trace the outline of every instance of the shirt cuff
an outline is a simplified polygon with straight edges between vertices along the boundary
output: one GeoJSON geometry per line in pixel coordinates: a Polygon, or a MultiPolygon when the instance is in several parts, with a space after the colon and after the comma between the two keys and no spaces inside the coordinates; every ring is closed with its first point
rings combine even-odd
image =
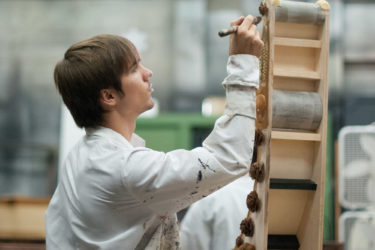
{"type": "Polygon", "coordinates": [[[224,114],[231,116],[237,115],[241,115],[256,119],[256,92],[255,88],[244,86],[234,86],[228,85],[226,88],[226,104],[224,114]]]}
{"type": "Polygon", "coordinates": [[[256,119],[256,90],[259,85],[259,61],[257,57],[245,54],[240,54],[236,55],[233,55],[228,58],[227,69],[228,76],[224,79],[223,84],[226,90],[226,105],[224,113],[230,116],[241,115],[256,119]]]}
{"type": "Polygon", "coordinates": [[[254,56],[246,54],[238,54],[229,56],[227,64],[227,72],[228,76],[224,80],[222,84],[226,87],[229,85],[238,85],[258,88],[259,84],[259,59],[254,56]]]}

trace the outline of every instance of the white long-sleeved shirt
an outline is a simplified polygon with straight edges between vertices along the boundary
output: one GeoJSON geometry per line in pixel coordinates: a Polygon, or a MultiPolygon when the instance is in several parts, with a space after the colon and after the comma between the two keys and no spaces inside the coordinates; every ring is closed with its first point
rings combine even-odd
{"type": "Polygon", "coordinates": [[[228,250],[234,248],[236,239],[240,234],[240,224],[243,219],[247,217],[248,209],[246,205],[246,200],[247,196],[253,189],[254,182],[249,175],[245,175],[229,184],[205,198],[196,202],[190,206],[181,223],[180,228],[180,234],[182,250],[228,250]]]}
{"type": "Polygon", "coordinates": [[[258,59],[249,55],[229,56],[227,67],[228,75],[223,83],[227,92],[227,102],[225,112],[216,122],[213,130],[200,147],[190,150],[177,150],[166,153],[152,150],[145,147],[135,147],[118,133],[108,128],[100,127],[93,129],[88,129],[86,134],[72,149],[60,171],[59,182],[46,213],[46,239],[47,249],[179,249],[178,227],[175,213],[230,182],[247,172],[250,166],[254,139],[255,101],[259,75],[258,59]]]}

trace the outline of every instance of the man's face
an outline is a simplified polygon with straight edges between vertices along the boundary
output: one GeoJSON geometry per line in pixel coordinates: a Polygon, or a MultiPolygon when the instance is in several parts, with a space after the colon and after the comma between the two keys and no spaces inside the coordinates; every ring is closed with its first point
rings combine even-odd
{"type": "Polygon", "coordinates": [[[125,96],[122,97],[119,104],[126,115],[138,115],[150,109],[155,105],[152,99],[152,94],[153,90],[152,85],[149,81],[149,79],[152,75],[152,71],[145,67],[140,63],[140,58],[138,55],[136,64],[132,65],[128,73],[122,75],[121,80],[122,89],[125,96]]]}

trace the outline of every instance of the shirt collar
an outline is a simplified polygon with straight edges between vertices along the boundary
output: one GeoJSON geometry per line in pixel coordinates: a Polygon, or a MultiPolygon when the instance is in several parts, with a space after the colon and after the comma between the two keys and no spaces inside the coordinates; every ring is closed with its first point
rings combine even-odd
{"type": "Polygon", "coordinates": [[[94,128],[86,128],[86,135],[89,136],[98,136],[108,138],[111,140],[118,142],[127,146],[138,147],[144,147],[145,145],[145,140],[141,138],[141,137],[134,133],[132,135],[130,142],[127,139],[117,132],[109,128],[100,126],[98,126],[94,128]]]}

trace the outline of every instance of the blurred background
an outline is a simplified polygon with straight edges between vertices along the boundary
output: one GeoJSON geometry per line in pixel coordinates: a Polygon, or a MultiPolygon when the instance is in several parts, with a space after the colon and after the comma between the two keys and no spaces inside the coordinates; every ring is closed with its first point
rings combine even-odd
{"type": "MultiPolygon", "coordinates": [[[[228,53],[228,38],[218,38],[217,31],[229,26],[230,21],[247,14],[258,15],[259,0],[105,0],[0,0],[0,197],[8,202],[11,197],[26,197],[37,200],[51,197],[56,186],[61,140],[60,134],[62,121],[62,102],[54,86],[53,75],[54,66],[62,57],[67,48],[74,43],[97,34],[106,33],[123,35],[135,43],[141,54],[143,64],[153,70],[152,82],[155,89],[154,96],[158,103],[158,113],[167,117],[162,123],[155,121],[142,121],[139,126],[153,126],[154,130],[149,135],[162,131],[161,124],[171,124],[163,129],[180,128],[169,141],[181,141],[158,147],[167,150],[176,146],[188,148],[198,145],[212,127],[215,117],[201,118],[203,100],[208,96],[225,96],[221,83],[226,74],[226,64],[228,53]]],[[[335,202],[334,145],[340,129],[348,125],[364,125],[375,121],[375,14],[375,1],[351,0],[331,0],[330,36],[329,91],[329,122],[326,194],[326,210],[324,232],[325,241],[335,240],[337,236],[335,225],[335,202]]]]}

